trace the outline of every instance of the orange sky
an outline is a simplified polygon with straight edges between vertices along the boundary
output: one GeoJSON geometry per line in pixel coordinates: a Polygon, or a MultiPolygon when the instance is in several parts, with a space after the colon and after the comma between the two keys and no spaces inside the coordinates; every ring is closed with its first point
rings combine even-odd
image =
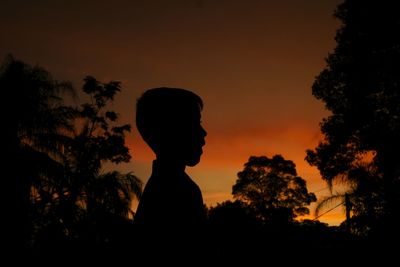
{"type": "MultiPolygon", "coordinates": [[[[296,163],[298,172],[308,183],[309,190],[313,191],[326,187],[315,168],[311,168],[304,160],[306,149],[315,147],[321,137],[318,124],[327,113],[322,104],[311,95],[311,86],[315,77],[325,65],[324,59],[335,46],[334,35],[339,23],[331,16],[339,0],[282,0],[278,1],[258,0],[181,0],[159,1],[151,0],[121,1],[45,1],[15,1],[3,0],[0,21],[0,58],[9,53],[31,64],[38,63],[54,74],[55,78],[72,80],[79,89],[82,78],[89,74],[105,82],[111,79],[122,81],[123,91],[115,100],[114,107],[121,115],[122,121],[134,125],[134,106],[136,98],[147,88],[164,86],[188,88],[200,95],[204,101],[203,123],[208,133],[207,142],[201,164],[187,170],[201,188],[207,205],[211,205],[230,198],[231,189],[236,179],[236,174],[251,155],[268,155],[280,154],[296,163]]],[[[150,173],[152,155],[135,130],[127,139],[133,158],[131,163],[118,166],[121,170],[132,171],[145,182],[150,173]]],[[[334,225],[343,219],[342,211],[338,209],[320,219],[334,225]]],[[[318,191],[317,196],[326,195],[328,190],[318,191]]]]}

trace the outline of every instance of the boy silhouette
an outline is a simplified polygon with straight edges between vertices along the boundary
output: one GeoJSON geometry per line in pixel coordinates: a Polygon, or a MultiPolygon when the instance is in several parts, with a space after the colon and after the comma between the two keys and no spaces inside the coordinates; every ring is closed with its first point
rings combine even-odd
{"type": "Polygon", "coordinates": [[[201,191],[197,185],[185,172],[186,166],[194,166],[199,163],[207,133],[201,125],[201,111],[203,107],[202,99],[191,91],[177,88],[156,88],[148,90],[138,99],[136,109],[136,125],[143,139],[155,153],[156,158],[153,162],[152,173],[146,185],[135,215],[135,223],[139,225],[152,226],[181,227],[190,227],[202,225],[205,220],[205,213],[201,191]]]}

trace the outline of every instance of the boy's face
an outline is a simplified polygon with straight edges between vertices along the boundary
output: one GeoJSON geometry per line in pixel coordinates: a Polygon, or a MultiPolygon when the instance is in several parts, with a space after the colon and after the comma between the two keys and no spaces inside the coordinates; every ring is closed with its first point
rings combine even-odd
{"type": "Polygon", "coordinates": [[[197,165],[203,152],[202,148],[205,144],[205,137],[207,133],[201,124],[201,116],[200,109],[196,107],[196,109],[179,114],[178,118],[174,118],[174,122],[170,124],[168,131],[168,136],[163,147],[163,154],[168,158],[176,160],[180,162],[184,162],[186,166],[193,166],[197,165]]]}

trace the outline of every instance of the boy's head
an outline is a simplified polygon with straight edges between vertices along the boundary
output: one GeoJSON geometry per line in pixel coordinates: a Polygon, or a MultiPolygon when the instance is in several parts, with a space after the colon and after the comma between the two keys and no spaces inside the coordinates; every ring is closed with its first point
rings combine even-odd
{"type": "Polygon", "coordinates": [[[136,125],[142,137],[155,153],[158,159],[163,159],[181,162],[188,166],[194,166],[200,161],[200,157],[202,153],[202,147],[205,143],[206,132],[201,125],[201,112],[203,105],[201,98],[192,92],[184,89],[174,88],[156,88],[148,90],[138,99],[136,109],[136,125]]]}

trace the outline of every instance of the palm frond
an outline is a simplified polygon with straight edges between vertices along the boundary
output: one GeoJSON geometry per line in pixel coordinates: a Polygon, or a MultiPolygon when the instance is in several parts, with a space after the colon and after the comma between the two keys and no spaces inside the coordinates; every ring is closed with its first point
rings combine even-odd
{"type": "Polygon", "coordinates": [[[315,216],[318,217],[318,216],[322,210],[323,209],[328,206],[338,201],[343,201],[344,199],[344,194],[341,194],[337,193],[330,196],[323,197],[321,201],[318,201],[317,205],[315,209],[315,216]]]}
{"type": "Polygon", "coordinates": [[[123,184],[123,188],[124,188],[128,189],[130,193],[134,195],[139,201],[143,193],[142,192],[143,184],[141,180],[131,172],[128,173],[121,176],[120,175],[120,179],[123,184]]]}

